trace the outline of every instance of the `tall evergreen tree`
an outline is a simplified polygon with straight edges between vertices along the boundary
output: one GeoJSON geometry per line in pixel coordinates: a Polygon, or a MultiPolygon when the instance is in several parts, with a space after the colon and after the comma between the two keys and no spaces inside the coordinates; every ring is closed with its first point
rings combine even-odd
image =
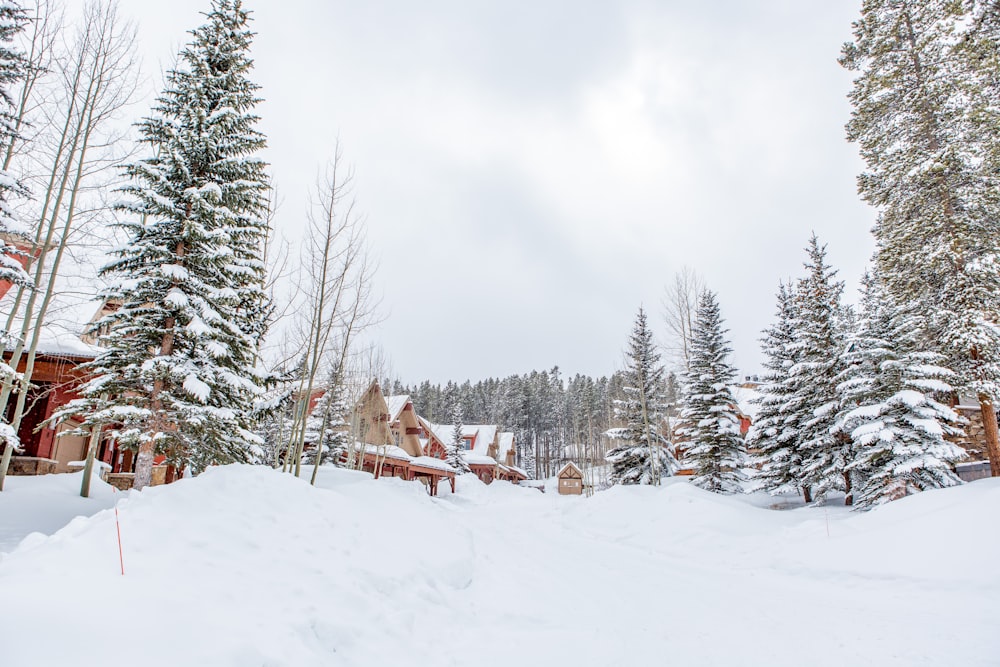
{"type": "Polygon", "coordinates": [[[69,410],[84,410],[89,423],[117,422],[121,444],[138,449],[135,484],[138,489],[149,483],[153,453],[162,452],[173,462],[190,464],[196,472],[209,464],[251,460],[259,442],[250,422],[254,398],[260,391],[262,381],[254,366],[267,299],[262,288],[264,267],[259,254],[266,235],[265,214],[267,182],[264,163],[257,156],[265,144],[254,113],[258,88],[248,77],[252,64],[248,54],[253,36],[241,0],[214,0],[205,24],[191,32],[192,40],[180,53],[178,67],[168,72],[165,87],[151,115],[137,126],[152,155],[125,168],[132,183],[124,188],[127,200],[120,208],[135,217],[122,225],[130,239],[100,272],[111,283],[102,296],[122,305],[94,326],[111,330],[102,340],[107,349],[86,369],[96,377],[83,388],[84,399],[69,410]]]}
{"type": "Polygon", "coordinates": [[[858,178],[861,196],[880,211],[875,229],[877,269],[889,293],[898,303],[916,303],[923,343],[945,354],[947,365],[956,372],[955,389],[978,397],[994,476],[1000,475],[1000,446],[995,405],[1000,395],[1000,331],[997,314],[1000,303],[1000,167],[1000,60],[996,38],[1000,37],[1000,7],[991,0],[904,2],[893,0],[864,0],[860,19],[854,23],[854,40],[844,46],[841,63],[858,74],[850,97],[855,109],[847,128],[848,139],[857,142],[868,169],[858,178]]]}
{"type": "Polygon", "coordinates": [[[956,426],[959,417],[952,410],[934,399],[934,393],[948,395],[952,387],[946,382],[954,373],[937,365],[944,357],[934,352],[921,351],[918,325],[910,308],[895,306],[874,277],[865,276],[860,327],[851,338],[838,388],[842,397],[842,408],[832,429],[853,441],[854,454],[846,469],[855,482],[855,506],[865,508],[930,488],[952,486],[960,483],[951,466],[965,455],[962,449],[944,439],[961,431],[956,426]]]}
{"type": "MultiPolygon", "coordinates": [[[[19,33],[23,31],[29,20],[24,9],[12,0],[0,0],[0,146],[6,147],[19,139],[16,121],[16,106],[9,89],[24,79],[27,73],[28,63],[23,53],[14,46],[14,41],[19,33]]],[[[17,220],[10,202],[11,197],[25,197],[28,191],[11,173],[0,170],[0,280],[21,286],[31,286],[32,280],[17,259],[24,256],[11,241],[16,237],[28,238],[24,228],[17,220]]]]}
{"type": "Polygon", "coordinates": [[[660,361],[660,353],[656,350],[644,310],[640,307],[629,341],[626,359],[624,397],[615,402],[615,414],[624,426],[610,431],[610,435],[621,443],[607,454],[606,458],[612,465],[611,479],[614,484],[647,484],[658,485],[662,477],[673,475],[678,466],[667,438],[661,433],[664,422],[664,368],[660,361]]]}
{"type": "Polygon", "coordinates": [[[743,493],[742,483],[745,478],[742,469],[746,462],[745,444],[740,431],[740,423],[736,411],[736,401],[730,388],[736,377],[736,369],[727,361],[731,352],[716,296],[709,290],[704,290],[699,300],[691,336],[688,368],[684,373],[681,424],[678,430],[679,439],[677,446],[685,450],[684,460],[693,466],[694,472],[692,483],[707,490],[728,494],[743,493]]]}
{"type": "Polygon", "coordinates": [[[793,345],[795,337],[794,324],[796,298],[791,284],[781,284],[778,290],[776,320],[765,332],[761,342],[765,359],[763,365],[766,370],[758,399],[759,411],[747,435],[747,444],[754,450],[752,462],[757,471],[754,477],[754,487],[775,494],[803,491],[800,483],[801,453],[798,447],[798,423],[797,418],[800,398],[795,396],[790,380],[791,370],[797,364],[798,356],[793,345]]]}
{"type": "Polygon", "coordinates": [[[844,283],[835,280],[836,273],[826,262],[826,251],[814,234],[808,243],[807,276],[799,280],[795,290],[795,315],[792,321],[793,339],[788,348],[797,361],[789,370],[788,384],[789,402],[795,408],[792,416],[801,462],[797,474],[807,500],[824,500],[831,490],[849,490],[846,485],[844,472],[849,459],[849,451],[844,440],[831,432],[840,399],[837,389],[844,338],[838,319],[843,310],[840,300],[844,283]]]}
{"type": "MultiPolygon", "coordinates": [[[[29,22],[24,9],[11,0],[0,0],[0,146],[6,146],[18,139],[15,118],[15,105],[9,90],[11,86],[21,81],[26,74],[27,62],[23,54],[14,47],[13,41],[29,22]]],[[[10,173],[0,170],[0,280],[23,287],[32,287],[32,280],[19,261],[24,255],[12,242],[17,237],[27,238],[11,207],[10,197],[27,196],[26,188],[10,173]]],[[[6,417],[0,415],[0,453],[6,452],[5,463],[13,451],[19,447],[19,442],[14,428],[6,422],[6,417]]],[[[13,368],[0,358],[0,383],[16,376],[13,368]]],[[[0,351],[8,344],[9,332],[0,328],[0,351]]]]}

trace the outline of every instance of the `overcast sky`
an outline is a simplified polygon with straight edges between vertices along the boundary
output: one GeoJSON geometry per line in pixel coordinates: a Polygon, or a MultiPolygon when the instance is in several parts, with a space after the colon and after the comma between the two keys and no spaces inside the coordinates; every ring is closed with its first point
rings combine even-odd
{"type": "MultiPolygon", "coordinates": [[[[376,335],[403,382],[479,379],[559,366],[566,373],[607,374],[622,366],[622,352],[638,307],[644,305],[659,335],[665,334],[660,303],[664,286],[685,265],[695,268],[718,294],[742,373],[759,370],[758,336],[772,319],[777,281],[800,274],[807,239],[813,230],[828,244],[831,260],[852,293],[874,247],[869,231],[875,216],[856,196],[857,150],[843,138],[851,77],[835,61],[861,6],[857,0],[718,0],[714,2],[446,1],[246,0],[254,15],[256,80],[262,87],[262,128],[269,140],[268,159],[284,200],[276,226],[287,237],[296,238],[317,168],[331,156],[337,136],[357,175],[355,192],[380,264],[377,277],[385,318],[376,335]]],[[[208,0],[121,0],[121,12],[137,20],[145,70],[154,81],[208,7],[208,0]]]]}

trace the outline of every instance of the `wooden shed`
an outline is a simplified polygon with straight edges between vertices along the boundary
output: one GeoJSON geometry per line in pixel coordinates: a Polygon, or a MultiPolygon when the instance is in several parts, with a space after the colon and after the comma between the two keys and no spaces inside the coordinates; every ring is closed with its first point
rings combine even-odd
{"type": "Polygon", "coordinates": [[[581,495],[583,492],[583,471],[572,462],[568,462],[557,474],[558,480],[558,490],[560,495],[581,495]]]}

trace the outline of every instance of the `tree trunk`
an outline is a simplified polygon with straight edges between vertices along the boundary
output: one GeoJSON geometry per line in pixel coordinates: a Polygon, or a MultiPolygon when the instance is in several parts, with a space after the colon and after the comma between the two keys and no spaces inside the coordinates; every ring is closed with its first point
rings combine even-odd
{"type": "MultiPolygon", "coordinates": [[[[81,496],[85,498],[89,497],[91,482],[91,477],[98,447],[103,427],[101,423],[96,423],[91,428],[91,432],[89,438],[83,477],[81,488],[81,496]]],[[[102,396],[102,400],[107,400],[107,396],[102,396]]]]}
{"type": "Polygon", "coordinates": [[[845,483],[845,506],[853,506],[853,491],[851,474],[848,472],[843,472],[843,476],[845,483]]]}
{"type": "Polygon", "coordinates": [[[801,489],[803,494],[804,500],[807,504],[812,502],[812,498],[811,489],[804,485],[801,489]]]}
{"type": "Polygon", "coordinates": [[[136,459],[133,485],[133,489],[140,490],[150,485],[153,464],[154,448],[154,443],[151,437],[141,442],[136,459]]]}
{"type": "Polygon", "coordinates": [[[984,431],[987,451],[990,462],[991,476],[996,477],[1000,477],[1000,434],[998,434],[998,423],[995,408],[992,401],[988,396],[981,394],[979,397],[981,413],[984,426],[984,431]]]}
{"type": "MultiPolygon", "coordinates": [[[[154,457],[154,441],[157,433],[164,432],[169,426],[163,414],[162,394],[166,386],[162,379],[156,379],[150,397],[150,408],[152,415],[151,431],[146,439],[140,444],[136,459],[133,489],[140,490],[150,484],[154,457]]],[[[163,335],[159,357],[168,357],[172,354],[175,337],[175,317],[167,317],[164,323],[165,334],[163,335]]],[[[186,246],[184,241],[179,241],[175,249],[175,256],[182,261],[185,255],[186,246]]],[[[188,204],[185,218],[190,217],[192,205],[188,204]]]]}
{"type": "Polygon", "coordinates": [[[0,457],[0,492],[3,491],[5,481],[11,458],[13,453],[14,448],[13,444],[5,443],[2,457],[0,457]]]}

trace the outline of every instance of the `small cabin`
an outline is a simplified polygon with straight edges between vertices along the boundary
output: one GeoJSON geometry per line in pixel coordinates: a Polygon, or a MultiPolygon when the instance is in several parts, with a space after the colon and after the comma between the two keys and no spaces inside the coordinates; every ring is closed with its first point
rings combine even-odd
{"type": "Polygon", "coordinates": [[[581,495],[583,492],[583,471],[572,462],[568,462],[557,474],[558,480],[558,491],[560,495],[581,495]]]}

